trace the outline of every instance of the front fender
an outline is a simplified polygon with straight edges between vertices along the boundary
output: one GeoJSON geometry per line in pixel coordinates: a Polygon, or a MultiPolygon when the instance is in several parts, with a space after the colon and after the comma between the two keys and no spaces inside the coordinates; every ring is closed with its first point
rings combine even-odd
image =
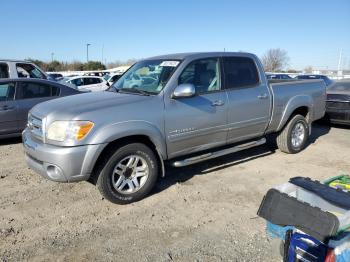
{"type": "Polygon", "coordinates": [[[155,145],[158,152],[163,159],[167,158],[165,139],[161,131],[156,126],[149,122],[140,120],[130,120],[132,121],[127,121],[116,123],[103,127],[96,131],[91,138],[89,142],[91,144],[96,144],[109,143],[122,138],[135,135],[140,135],[147,136],[152,142],[155,145]]]}
{"type": "MultiPolygon", "coordinates": [[[[297,108],[303,107],[307,107],[309,112],[309,116],[312,117],[313,113],[312,111],[313,107],[313,101],[311,97],[307,95],[299,95],[291,98],[287,103],[285,107],[282,115],[281,120],[278,126],[277,131],[280,131],[284,126],[285,125],[292,114],[297,108]]],[[[311,118],[308,123],[311,124],[311,118]]]]}

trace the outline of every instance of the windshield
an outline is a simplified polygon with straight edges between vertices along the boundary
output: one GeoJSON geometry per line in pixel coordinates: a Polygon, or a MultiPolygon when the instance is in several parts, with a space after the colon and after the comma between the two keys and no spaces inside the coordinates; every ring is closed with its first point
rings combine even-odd
{"type": "Polygon", "coordinates": [[[146,60],[138,62],[134,65],[117,81],[111,86],[118,91],[132,92],[139,91],[146,92],[152,94],[157,94],[163,89],[170,77],[177,67],[180,61],[174,60],[146,60]]]}
{"type": "Polygon", "coordinates": [[[111,75],[107,74],[102,77],[107,81],[109,80],[110,76],[111,75]]]}

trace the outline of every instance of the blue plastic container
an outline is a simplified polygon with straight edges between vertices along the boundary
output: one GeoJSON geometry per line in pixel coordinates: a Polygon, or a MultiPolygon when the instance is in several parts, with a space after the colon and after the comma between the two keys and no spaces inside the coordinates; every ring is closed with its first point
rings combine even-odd
{"type": "Polygon", "coordinates": [[[299,233],[292,233],[288,249],[288,253],[287,260],[289,262],[301,261],[310,262],[324,262],[327,255],[328,247],[314,238],[308,235],[299,233]]]}

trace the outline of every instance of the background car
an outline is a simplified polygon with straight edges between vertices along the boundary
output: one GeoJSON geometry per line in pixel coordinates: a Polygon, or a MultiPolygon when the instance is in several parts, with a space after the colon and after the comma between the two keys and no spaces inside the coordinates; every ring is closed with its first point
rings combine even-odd
{"type": "Polygon", "coordinates": [[[42,71],[38,66],[32,63],[27,61],[11,60],[0,60],[0,79],[6,79],[11,78],[9,79],[24,78],[31,78],[46,79],[50,79],[47,74],[42,71]]]}
{"type": "Polygon", "coordinates": [[[107,81],[110,86],[120,78],[122,74],[108,74],[103,77],[106,81],[107,81]]]}
{"type": "Polygon", "coordinates": [[[107,89],[109,87],[106,80],[101,77],[91,76],[78,76],[70,78],[65,78],[59,82],[64,83],[62,84],[67,83],[71,85],[74,85],[77,89],[82,91],[86,90],[95,91],[103,91],[107,89]]]}
{"type": "Polygon", "coordinates": [[[327,88],[326,114],[326,119],[332,123],[350,125],[350,80],[343,80],[341,81],[337,81],[335,82],[327,88]]]}
{"type": "Polygon", "coordinates": [[[287,74],[273,74],[267,73],[266,75],[267,79],[276,79],[289,80],[293,78],[291,77],[287,74]]]}
{"type": "Polygon", "coordinates": [[[47,75],[52,79],[56,81],[59,81],[63,79],[63,75],[58,73],[48,73],[47,75]]]}
{"type": "Polygon", "coordinates": [[[0,82],[0,138],[16,136],[20,136],[22,131],[24,130],[27,122],[28,111],[37,104],[51,99],[82,93],[82,92],[64,85],[52,81],[37,79],[2,79],[0,82]]]}
{"type": "Polygon", "coordinates": [[[331,85],[334,81],[332,80],[328,77],[324,75],[312,74],[307,74],[303,75],[299,75],[295,78],[300,79],[310,79],[308,80],[316,79],[320,79],[324,80],[324,81],[326,85],[327,86],[331,85]]]}

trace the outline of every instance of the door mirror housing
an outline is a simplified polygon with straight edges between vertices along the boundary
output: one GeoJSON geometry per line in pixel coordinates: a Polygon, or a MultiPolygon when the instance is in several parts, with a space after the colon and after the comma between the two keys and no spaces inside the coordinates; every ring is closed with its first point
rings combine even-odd
{"type": "Polygon", "coordinates": [[[173,93],[172,98],[177,99],[175,98],[180,98],[193,97],[195,94],[195,86],[192,84],[180,84],[180,85],[176,87],[173,93]]]}

